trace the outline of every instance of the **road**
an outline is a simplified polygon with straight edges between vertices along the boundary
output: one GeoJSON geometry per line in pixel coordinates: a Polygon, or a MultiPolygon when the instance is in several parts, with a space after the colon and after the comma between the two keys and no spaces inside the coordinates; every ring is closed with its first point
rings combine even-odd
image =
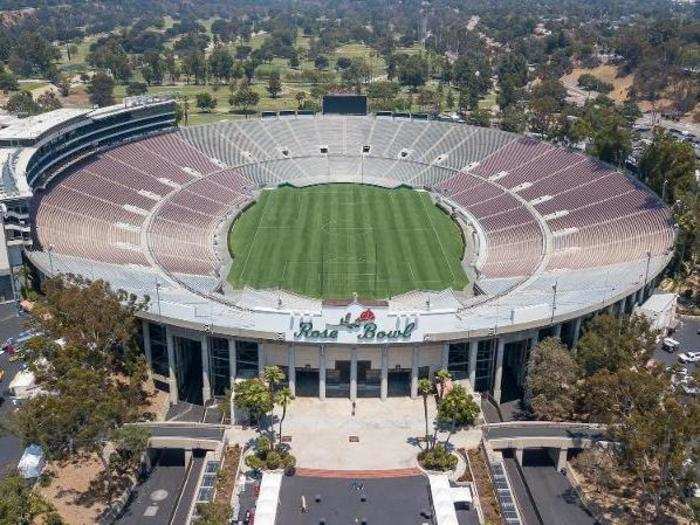
{"type": "Polygon", "coordinates": [[[135,489],[132,500],[123,514],[115,523],[125,525],[145,524],[150,525],[170,525],[187,474],[187,470],[184,464],[184,452],[180,450],[164,450],[155,464],[153,469],[148,478],[135,489]]]}
{"type": "Polygon", "coordinates": [[[504,454],[504,466],[510,482],[512,492],[517,502],[517,506],[521,516],[521,519],[524,525],[540,525],[541,522],[534,507],[534,503],[530,498],[524,480],[520,474],[515,457],[511,454],[508,455],[504,454]]]}
{"type": "Polygon", "coordinates": [[[510,427],[492,427],[484,430],[487,439],[526,437],[538,438],[541,437],[566,437],[574,439],[578,438],[601,439],[605,436],[600,429],[594,428],[573,428],[569,429],[565,428],[551,427],[539,425],[525,425],[512,428],[510,427]]]}
{"type": "Polygon", "coordinates": [[[546,524],[564,523],[568,525],[590,525],[596,522],[585,510],[578,497],[564,475],[556,470],[546,451],[541,449],[525,450],[522,470],[524,476],[543,521],[546,524]]]}
{"type": "Polygon", "coordinates": [[[157,423],[148,426],[151,432],[151,437],[185,437],[195,439],[222,440],[224,432],[223,428],[217,427],[200,427],[196,425],[189,426],[187,425],[158,425],[157,423]]]}

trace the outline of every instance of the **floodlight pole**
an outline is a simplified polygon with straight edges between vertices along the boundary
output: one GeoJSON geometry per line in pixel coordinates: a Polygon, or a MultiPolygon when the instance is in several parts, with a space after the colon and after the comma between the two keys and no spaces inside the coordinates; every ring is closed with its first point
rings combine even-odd
{"type": "Polygon", "coordinates": [[[649,270],[651,255],[651,250],[647,250],[646,254],[647,258],[646,265],[644,282],[643,293],[642,291],[643,297],[645,293],[646,295],[646,289],[648,282],[648,278],[649,270]]]}
{"type": "Polygon", "coordinates": [[[552,303],[551,316],[550,323],[553,323],[556,309],[557,287],[557,282],[555,282],[552,286],[553,292],[552,303]]]}
{"type": "Polygon", "coordinates": [[[156,282],[155,284],[157,301],[158,313],[159,317],[161,316],[161,312],[160,295],[159,291],[161,286],[157,278],[156,277],[156,282]]]}

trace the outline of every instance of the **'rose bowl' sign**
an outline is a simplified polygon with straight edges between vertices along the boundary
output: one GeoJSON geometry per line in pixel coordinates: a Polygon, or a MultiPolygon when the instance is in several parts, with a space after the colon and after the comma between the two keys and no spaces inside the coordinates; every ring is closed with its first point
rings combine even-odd
{"type": "Polygon", "coordinates": [[[327,324],[323,330],[315,329],[312,322],[308,321],[301,321],[299,324],[299,330],[293,333],[295,339],[314,340],[337,340],[339,331],[343,330],[352,332],[357,331],[357,340],[365,342],[373,340],[380,341],[392,341],[409,339],[416,327],[416,322],[410,322],[401,330],[397,329],[391,330],[380,330],[375,321],[376,317],[373,311],[367,308],[353,321],[350,312],[341,318],[337,325],[327,324]]]}

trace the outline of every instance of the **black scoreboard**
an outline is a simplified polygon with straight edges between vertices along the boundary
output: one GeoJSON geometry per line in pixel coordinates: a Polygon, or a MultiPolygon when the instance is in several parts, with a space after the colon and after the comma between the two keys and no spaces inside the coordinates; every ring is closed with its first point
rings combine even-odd
{"type": "Polygon", "coordinates": [[[361,115],[366,115],[368,110],[367,97],[358,95],[325,95],[323,98],[323,114],[330,114],[361,115]]]}

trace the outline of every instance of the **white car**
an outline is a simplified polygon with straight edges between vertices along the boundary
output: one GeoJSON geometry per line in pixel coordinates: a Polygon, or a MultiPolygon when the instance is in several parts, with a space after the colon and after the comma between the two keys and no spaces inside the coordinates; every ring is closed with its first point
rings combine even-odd
{"type": "Polygon", "coordinates": [[[700,352],[685,352],[678,355],[678,360],[684,363],[694,363],[700,361],[700,352]]]}

